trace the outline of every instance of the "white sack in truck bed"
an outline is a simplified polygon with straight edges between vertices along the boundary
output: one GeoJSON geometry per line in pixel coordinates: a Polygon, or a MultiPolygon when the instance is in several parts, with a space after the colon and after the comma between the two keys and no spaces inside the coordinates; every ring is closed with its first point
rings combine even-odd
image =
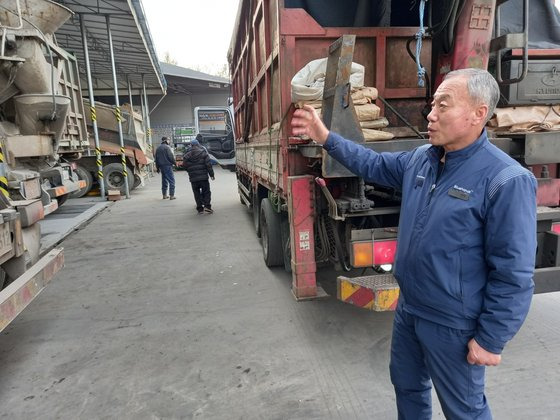
{"type": "MultiPolygon", "coordinates": [[[[306,101],[321,100],[323,95],[323,90],[327,65],[327,58],[312,60],[304,67],[296,73],[291,82],[292,103],[296,103],[302,101],[306,101]]],[[[364,86],[364,77],[365,71],[364,66],[356,63],[352,63],[350,79],[351,88],[358,88],[364,86]]]]}
{"type": "Polygon", "coordinates": [[[522,106],[503,108],[496,108],[494,117],[489,121],[488,125],[498,131],[507,131],[511,132],[526,131],[547,131],[560,130],[560,106],[522,106]]]}

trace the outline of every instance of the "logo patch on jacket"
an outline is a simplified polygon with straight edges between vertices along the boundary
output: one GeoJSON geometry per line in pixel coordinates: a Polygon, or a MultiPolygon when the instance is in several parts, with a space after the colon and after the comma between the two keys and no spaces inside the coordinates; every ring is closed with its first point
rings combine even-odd
{"type": "Polygon", "coordinates": [[[418,187],[422,187],[425,179],[425,177],[421,175],[417,175],[415,181],[415,188],[418,187]]]}
{"type": "Polygon", "coordinates": [[[460,199],[466,201],[468,201],[473,190],[469,190],[455,185],[453,187],[449,189],[448,194],[449,196],[460,199]]]}

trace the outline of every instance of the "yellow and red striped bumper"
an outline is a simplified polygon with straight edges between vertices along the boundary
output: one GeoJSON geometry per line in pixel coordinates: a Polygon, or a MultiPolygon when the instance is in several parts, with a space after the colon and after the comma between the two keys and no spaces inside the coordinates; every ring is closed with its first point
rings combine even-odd
{"type": "Polygon", "coordinates": [[[352,278],[341,276],[337,277],[337,296],[339,300],[356,306],[375,311],[386,311],[395,310],[399,295],[399,290],[397,282],[391,274],[376,275],[352,278]]]}

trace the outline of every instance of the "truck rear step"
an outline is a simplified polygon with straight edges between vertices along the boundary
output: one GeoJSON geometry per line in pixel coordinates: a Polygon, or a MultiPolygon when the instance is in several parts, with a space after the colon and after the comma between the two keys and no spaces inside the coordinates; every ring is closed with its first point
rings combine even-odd
{"type": "Polygon", "coordinates": [[[396,309],[399,293],[399,288],[396,280],[392,274],[379,274],[352,278],[342,276],[337,277],[337,296],[339,300],[356,306],[375,311],[387,311],[396,309]]]}

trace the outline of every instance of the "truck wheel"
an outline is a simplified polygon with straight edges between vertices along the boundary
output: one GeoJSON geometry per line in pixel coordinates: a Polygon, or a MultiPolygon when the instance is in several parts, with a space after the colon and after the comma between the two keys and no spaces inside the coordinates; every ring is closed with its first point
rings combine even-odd
{"type": "Polygon", "coordinates": [[[258,194],[254,192],[252,200],[252,210],[254,226],[257,238],[261,238],[261,225],[260,221],[261,215],[260,216],[261,210],[261,204],[258,198],[258,194]]]}
{"type": "Polygon", "coordinates": [[[287,273],[292,273],[291,264],[291,254],[290,233],[289,220],[288,215],[284,212],[281,217],[281,232],[282,244],[283,260],[284,268],[287,273]]]}
{"type": "Polygon", "coordinates": [[[268,267],[278,266],[283,265],[282,238],[281,237],[281,216],[274,209],[268,198],[264,198],[261,202],[260,220],[263,255],[265,263],[268,267]]]}
{"type": "Polygon", "coordinates": [[[70,198],[79,198],[85,196],[91,190],[93,183],[93,178],[92,174],[88,170],[81,166],[76,166],[75,172],[80,180],[84,180],[86,183],[85,187],[77,191],[70,193],[70,198]]]}
{"type": "MultiPolygon", "coordinates": [[[[123,196],[126,192],[125,183],[125,179],[123,173],[123,168],[122,164],[118,163],[112,163],[107,165],[103,167],[105,185],[107,190],[119,190],[123,196]]],[[[134,176],[130,170],[128,170],[128,181],[129,189],[131,190],[134,183],[134,176]]]]}

